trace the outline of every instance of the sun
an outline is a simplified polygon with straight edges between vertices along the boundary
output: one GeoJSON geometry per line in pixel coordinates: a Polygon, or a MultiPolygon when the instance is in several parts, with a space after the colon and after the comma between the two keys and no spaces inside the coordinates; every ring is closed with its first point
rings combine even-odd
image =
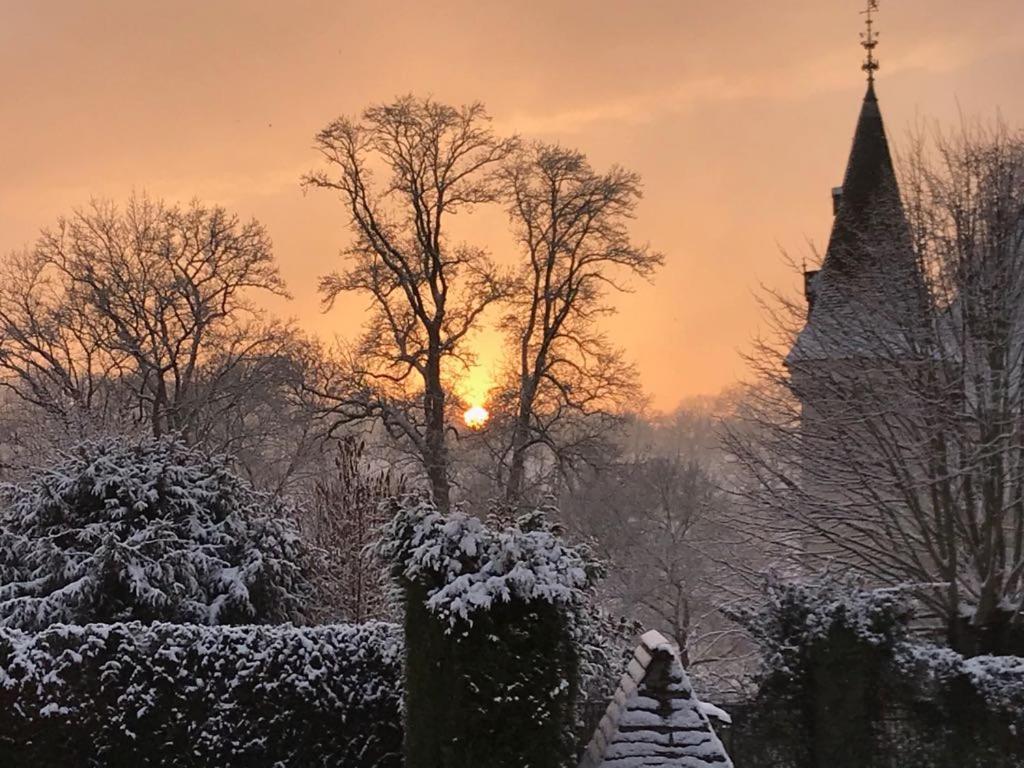
{"type": "Polygon", "coordinates": [[[480,405],[474,405],[465,411],[463,415],[464,421],[467,427],[471,429],[481,429],[487,424],[490,415],[487,409],[480,405]]]}

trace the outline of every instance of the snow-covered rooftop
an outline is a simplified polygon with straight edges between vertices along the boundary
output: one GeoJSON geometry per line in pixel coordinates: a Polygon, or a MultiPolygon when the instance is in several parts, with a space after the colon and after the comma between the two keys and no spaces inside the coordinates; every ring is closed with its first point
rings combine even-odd
{"type": "Polygon", "coordinates": [[[674,646],[656,630],[643,635],[625,674],[580,763],[580,768],[732,768],[732,762],[710,724],[707,714],[717,709],[698,701],[674,646]]]}

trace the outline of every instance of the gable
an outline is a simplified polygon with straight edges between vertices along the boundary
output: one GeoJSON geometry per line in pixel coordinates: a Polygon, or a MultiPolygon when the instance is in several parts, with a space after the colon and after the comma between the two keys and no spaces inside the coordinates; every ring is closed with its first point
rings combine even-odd
{"type": "Polygon", "coordinates": [[[711,725],[672,644],[658,632],[651,631],[644,634],[612,700],[581,761],[580,768],[732,768],[732,763],[711,725]]]}

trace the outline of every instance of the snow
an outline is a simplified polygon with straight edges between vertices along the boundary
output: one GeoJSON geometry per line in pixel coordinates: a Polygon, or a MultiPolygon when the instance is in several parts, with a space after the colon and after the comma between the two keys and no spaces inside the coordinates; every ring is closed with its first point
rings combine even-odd
{"type": "Polygon", "coordinates": [[[714,718],[722,723],[731,724],[732,720],[731,716],[724,710],[711,703],[700,701],[698,705],[700,712],[710,718],[714,718]]]}
{"type": "Polygon", "coordinates": [[[473,614],[513,600],[540,601],[567,606],[582,606],[591,580],[590,565],[579,550],[563,543],[558,536],[547,530],[523,530],[516,526],[496,530],[460,510],[443,516],[429,502],[418,501],[403,508],[385,536],[394,543],[385,546],[385,556],[399,561],[404,578],[429,584],[427,607],[454,627],[460,621],[471,622],[473,614]]]}
{"type": "Polygon", "coordinates": [[[850,633],[862,643],[884,651],[896,674],[919,698],[941,703],[972,689],[991,711],[1019,719],[1024,711],[1024,659],[1012,656],[981,656],[967,658],[948,648],[929,644],[911,636],[908,627],[914,610],[906,588],[865,589],[858,579],[828,577],[811,582],[783,582],[773,578],[768,581],[765,605],[757,610],[733,615],[751,631],[761,646],[763,674],[793,679],[806,673],[809,654],[816,644],[826,642],[836,628],[850,633]]]}
{"type": "Polygon", "coordinates": [[[163,619],[208,624],[298,619],[298,610],[308,586],[304,572],[307,554],[284,502],[257,491],[230,471],[223,459],[206,456],[174,439],[132,441],[112,438],[80,444],[48,469],[41,470],[24,486],[4,486],[5,503],[0,519],[0,626],[40,629],[54,623],[84,623],[97,620],[163,619]]]}
{"type": "Polygon", "coordinates": [[[763,603],[750,610],[728,610],[729,616],[745,627],[758,642],[762,652],[762,673],[766,675],[799,676],[802,672],[807,650],[828,639],[834,629],[839,628],[850,632],[862,642],[878,648],[893,648],[907,637],[907,625],[913,609],[907,590],[897,588],[867,589],[859,579],[846,577],[824,577],[811,581],[785,581],[771,575],[766,583],[763,603]]]}
{"type": "Polygon", "coordinates": [[[37,634],[0,628],[0,699],[11,704],[0,721],[0,743],[17,745],[16,764],[58,765],[47,744],[85,744],[89,752],[80,762],[62,755],[67,764],[96,765],[134,761],[133,753],[148,748],[135,734],[155,743],[190,743],[200,765],[272,765],[277,758],[290,765],[307,764],[308,756],[321,753],[327,765],[395,765],[381,760],[381,755],[399,753],[403,641],[400,627],[391,624],[337,625],[298,628],[289,625],[224,627],[129,623],[76,625],[56,624],[37,634]],[[39,736],[21,743],[10,736],[21,732],[39,736]],[[311,719],[317,730],[306,731],[311,719]]]}
{"type": "Polygon", "coordinates": [[[643,635],[627,674],[583,758],[580,768],[650,768],[654,766],[671,766],[675,768],[732,768],[732,764],[708,719],[709,711],[728,716],[716,707],[699,702],[674,646],[658,632],[652,631],[643,635]]]}
{"type": "Polygon", "coordinates": [[[926,644],[904,643],[896,648],[896,661],[901,670],[906,674],[915,676],[922,681],[922,689],[930,691],[948,686],[958,679],[967,681],[973,690],[981,696],[990,710],[1020,717],[1024,714],[1024,658],[1013,656],[996,656],[986,655],[967,658],[948,648],[926,644]]]}

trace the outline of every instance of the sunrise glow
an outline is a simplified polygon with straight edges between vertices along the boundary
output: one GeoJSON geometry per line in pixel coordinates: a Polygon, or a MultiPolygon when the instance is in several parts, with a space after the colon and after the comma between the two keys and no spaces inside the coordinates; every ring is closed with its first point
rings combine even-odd
{"type": "Polygon", "coordinates": [[[347,768],[640,768],[644,766],[1024,768],[1024,365],[1014,364],[1024,337],[1024,0],[428,1],[0,2],[0,341],[0,703],[2,765],[341,765],[347,768]],[[135,738],[142,712],[155,738],[135,738]]]}
{"type": "Polygon", "coordinates": [[[465,411],[463,415],[464,423],[471,429],[481,429],[486,425],[489,419],[490,415],[487,409],[480,405],[474,405],[465,411]]]}

